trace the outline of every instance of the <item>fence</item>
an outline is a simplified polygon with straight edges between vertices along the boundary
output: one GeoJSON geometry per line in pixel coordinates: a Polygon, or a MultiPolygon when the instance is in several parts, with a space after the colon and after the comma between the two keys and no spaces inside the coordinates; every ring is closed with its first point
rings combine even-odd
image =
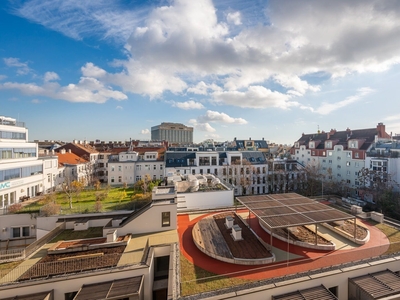
{"type": "Polygon", "coordinates": [[[8,250],[1,250],[0,253],[0,263],[11,262],[21,260],[25,258],[26,256],[26,254],[25,249],[12,249],[8,250]]]}

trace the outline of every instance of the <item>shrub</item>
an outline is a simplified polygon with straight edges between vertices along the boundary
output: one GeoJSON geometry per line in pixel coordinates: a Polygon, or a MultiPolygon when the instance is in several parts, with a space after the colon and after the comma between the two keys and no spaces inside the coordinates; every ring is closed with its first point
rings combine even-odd
{"type": "Polygon", "coordinates": [[[97,212],[101,212],[103,208],[103,206],[101,202],[102,201],[96,201],[94,205],[94,211],[97,212]]]}
{"type": "Polygon", "coordinates": [[[108,191],[106,189],[105,191],[97,192],[95,194],[96,202],[101,201],[106,199],[108,195],[108,191]]]}
{"type": "Polygon", "coordinates": [[[8,207],[8,212],[12,214],[19,212],[23,207],[21,203],[16,203],[8,207]]]}
{"type": "Polygon", "coordinates": [[[58,204],[54,203],[48,203],[42,207],[40,211],[42,216],[50,216],[60,214],[61,208],[62,207],[58,204]]]}

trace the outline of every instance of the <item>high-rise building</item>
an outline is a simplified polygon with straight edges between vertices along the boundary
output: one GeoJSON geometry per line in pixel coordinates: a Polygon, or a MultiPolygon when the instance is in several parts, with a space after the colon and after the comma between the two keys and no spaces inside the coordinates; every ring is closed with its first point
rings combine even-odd
{"type": "Polygon", "coordinates": [[[151,140],[165,140],[171,143],[185,143],[183,144],[193,143],[193,127],[189,127],[184,125],[180,123],[170,123],[164,122],[159,125],[151,127],[151,140]]]}

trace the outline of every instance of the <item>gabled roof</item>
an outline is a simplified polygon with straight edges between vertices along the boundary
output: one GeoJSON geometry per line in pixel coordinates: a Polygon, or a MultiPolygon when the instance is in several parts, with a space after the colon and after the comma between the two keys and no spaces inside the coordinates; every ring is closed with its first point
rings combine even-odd
{"type": "Polygon", "coordinates": [[[58,161],[59,165],[72,164],[70,165],[84,164],[89,162],[73,153],[69,153],[67,152],[64,154],[60,153],[56,153],[56,154],[58,157],[58,161]]]}
{"type": "Polygon", "coordinates": [[[65,151],[72,150],[70,151],[80,157],[87,158],[91,155],[89,154],[95,154],[100,152],[96,150],[96,148],[88,144],[85,145],[73,143],[68,143],[56,149],[58,153],[59,152],[63,149],[67,150],[65,151]]]}

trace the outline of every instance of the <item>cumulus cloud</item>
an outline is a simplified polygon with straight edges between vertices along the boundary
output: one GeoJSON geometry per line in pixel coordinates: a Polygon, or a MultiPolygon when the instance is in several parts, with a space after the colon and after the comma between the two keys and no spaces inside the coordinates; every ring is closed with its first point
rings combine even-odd
{"type": "Polygon", "coordinates": [[[20,62],[19,58],[16,58],[10,57],[8,58],[3,58],[3,60],[6,66],[10,67],[14,67],[17,68],[17,74],[20,75],[24,75],[28,74],[32,71],[29,67],[27,62],[20,62]]]}
{"type": "Polygon", "coordinates": [[[366,87],[358,89],[357,94],[350,96],[343,100],[338,102],[332,103],[322,103],[322,105],[315,110],[315,112],[322,115],[326,115],[329,114],[334,111],[342,108],[352,104],[360,100],[364,97],[373,92],[374,90],[370,88],[366,87]]]}
{"type": "Polygon", "coordinates": [[[28,95],[43,96],[55,99],[59,99],[74,102],[80,102],[103,103],[110,99],[119,100],[123,100],[128,99],[126,95],[120,91],[116,91],[94,78],[85,77],[81,77],[77,84],[70,84],[63,86],[56,82],[45,82],[41,85],[34,83],[26,83],[6,82],[0,85],[0,89],[14,89],[18,90],[22,93],[28,95]]]}
{"type": "Polygon", "coordinates": [[[44,76],[44,81],[46,82],[58,80],[60,79],[58,75],[54,72],[46,72],[44,76]]]}
{"type": "Polygon", "coordinates": [[[224,113],[208,110],[205,115],[199,116],[197,120],[202,123],[211,122],[215,122],[229,124],[246,124],[248,123],[245,119],[241,118],[234,118],[224,113]]]}
{"type": "Polygon", "coordinates": [[[204,109],[205,107],[200,102],[196,102],[192,100],[188,100],[190,101],[183,102],[179,102],[171,101],[172,106],[175,107],[185,110],[200,109],[204,109]]]}
{"type": "MultiPolygon", "coordinates": [[[[142,6],[131,8],[112,5],[112,1],[100,0],[93,3],[74,0],[27,0],[14,10],[20,16],[76,39],[95,36],[107,39],[122,41],[128,54],[126,59],[115,60],[113,66],[119,68],[115,73],[106,71],[90,62],[82,67],[83,78],[90,78],[97,81],[101,88],[117,97],[123,97],[120,92],[110,90],[109,86],[119,86],[123,92],[144,95],[153,98],[160,97],[166,92],[182,95],[189,93],[212,96],[213,102],[249,108],[273,108],[287,109],[291,107],[306,108],[300,98],[310,92],[319,92],[322,85],[309,79],[307,75],[319,73],[327,74],[325,80],[341,77],[356,73],[380,72],[400,63],[400,5],[396,1],[364,0],[345,1],[277,0],[265,1],[265,7],[261,7],[258,1],[240,3],[247,8],[235,11],[227,7],[218,7],[210,0],[161,2],[164,6],[142,6]],[[248,11],[263,11],[265,15],[257,14],[258,18],[253,21],[248,11]]],[[[27,64],[16,59],[5,62],[23,72],[30,72],[27,64]]],[[[324,115],[335,109],[325,103],[315,111],[324,115]]],[[[349,99],[339,103],[342,107],[355,100],[349,99]]],[[[35,90],[43,87],[30,87],[35,90]]]]}
{"type": "Polygon", "coordinates": [[[245,91],[231,91],[217,92],[213,93],[213,100],[218,103],[228,104],[246,108],[264,108],[273,107],[285,109],[289,108],[291,106],[295,106],[298,104],[296,102],[290,101],[291,96],[286,94],[281,93],[276,91],[272,91],[262,86],[251,86],[245,91]]]}
{"type": "Polygon", "coordinates": [[[195,119],[191,119],[190,121],[189,119],[189,124],[191,124],[195,129],[200,131],[209,132],[211,133],[216,131],[216,129],[212,127],[209,123],[203,123],[199,122],[195,119]]]}
{"type": "Polygon", "coordinates": [[[150,134],[150,130],[148,129],[145,129],[141,130],[141,132],[142,135],[146,135],[150,134]]]}
{"type": "Polygon", "coordinates": [[[227,22],[230,23],[234,24],[235,25],[240,25],[242,24],[241,20],[241,16],[240,12],[235,12],[231,13],[228,13],[227,16],[227,22]]]}
{"type": "Polygon", "coordinates": [[[123,107],[121,106],[116,106],[116,109],[119,110],[123,110],[123,107]]]}

